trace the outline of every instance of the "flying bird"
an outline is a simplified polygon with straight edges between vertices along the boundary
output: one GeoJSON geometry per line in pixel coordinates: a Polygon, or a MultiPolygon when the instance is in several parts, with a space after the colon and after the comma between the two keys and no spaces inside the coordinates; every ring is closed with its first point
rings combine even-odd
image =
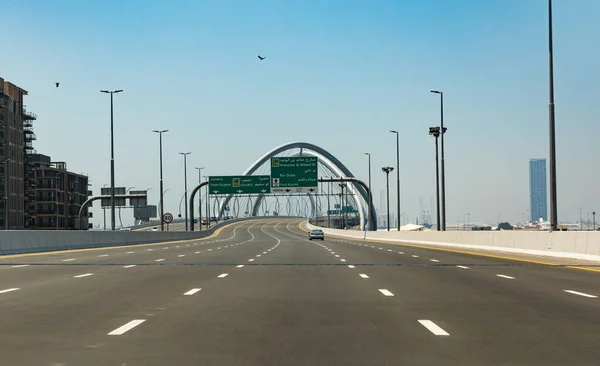
{"type": "Polygon", "coordinates": [[[58,82],[55,83],[55,84],[58,89],[60,83],[58,82]]]}
{"type": "Polygon", "coordinates": [[[259,60],[263,60],[267,57],[263,57],[259,55],[258,55],[259,60]]]}

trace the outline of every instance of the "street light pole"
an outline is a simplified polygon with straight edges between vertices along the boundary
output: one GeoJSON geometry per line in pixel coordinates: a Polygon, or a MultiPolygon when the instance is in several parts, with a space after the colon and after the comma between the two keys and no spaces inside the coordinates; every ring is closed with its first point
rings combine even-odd
{"type": "Polygon", "coordinates": [[[163,223],[164,208],[163,195],[164,197],[163,184],[163,170],[162,147],[162,134],[167,132],[170,130],[154,130],[152,131],[159,134],[159,151],[160,159],[159,157],[160,163],[160,185],[159,189],[160,193],[160,213],[161,231],[164,231],[164,221],[163,223]]]}
{"type": "Polygon", "coordinates": [[[382,171],[387,174],[386,175],[386,192],[387,212],[387,231],[390,231],[390,222],[389,201],[389,174],[394,168],[389,166],[387,167],[382,167],[382,171]]]}
{"type": "Polygon", "coordinates": [[[397,226],[397,230],[400,231],[401,223],[400,217],[401,213],[400,208],[400,181],[399,160],[399,132],[394,130],[390,130],[390,132],[396,134],[396,138],[397,156],[397,164],[396,168],[397,174],[397,213],[398,219],[397,226]]]}
{"type": "MultiPolygon", "coordinates": [[[[201,231],[202,229],[202,200],[201,193],[200,191],[198,195],[199,197],[199,227],[201,231]]],[[[196,170],[198,170],[199,177],[198,182],[200,184],[202,180],[202,175],[201,171],[206,167],[195,167],[196,170]]]]}
{"type": "Polygon", "coordinates": [[[188,205],[187,198],[188,200],[187,191],[187,155],[191,154],[191,152],[188,152],[184,153],[180,153],[178,154],[183,155],[184,159],[184,185],[185,205],[185,231],[188,231],[188,205]]]}
{"type": "Polygon", "coordinates": [[[554,231],[558,229],[557,207],[557,194],[556,171],[556,155],[555,132],[555,115],[554,92],[554,78],[553,55],[553,37],[552,14],[552,1],[548,0],[548,21],[549,59],[549,140],[550,180],[550,230],[554,231]]]}
{"type": "Polygon", "coordinates": [[[102,93],[106,93],[110,94],[111,123],[110,132],[111,130],[111,196],[110,200],[111,206],[111,228],[114,232],[115,228],[115,188],[114,165],[114,129],[113,106],[113,94],[122,92],[124,90],[116,90],[112,91],[106,90],[101,90],[102,93]]]}
{"type": "MultiPolygon", "coordinates": [[[[439,176],[439,156],[438,139],[440,135],[440,127],[429,127],[429,135],[434,136],[435,140],[435,164],[436,174],[435,172],[436,180],[436,209],[437,223],[436,227],[437,231],[441,231],[440,208],[440,199],[439,176]]],[[[444,132],[448,129],[444,128],[444,132]]]]}
{"type": "MultiPolygon", "coordinates": [[[[442,131],[441,136],[441,191],[441,204],[442,208],[441,215],[442,227],[442,231],[446,231],[446,212],[445,189],[445,165],[444,142],[444,134],[442,131]]],[[[430,92],[440,95],[440,110],[441,114],[440,119],[440,130],[445,132],[443,120],[444,121],[443,93],[442,91],[433,90],[430,92]]]]}
{"type": "Polygon", "coordinates": [[[593,222],[593,230],[596,231],[596,224],[595,220],[596,212],[594,211],[592,212],[593,222]]]}
{"type": "MultiPolygon", "coordinates": [[[[369,190],[368,194],[371,195],[371,189],[372,191],[371,184],[371,154],[367,152],[363,153],[368,156],[368,178],[369,190]]],[[[367,220],[367,224],[365,226],[365,232],[369,226],[370,222],[369,221],[371,209],[371,199],[369,199],[368,206],[367,220]]]]}

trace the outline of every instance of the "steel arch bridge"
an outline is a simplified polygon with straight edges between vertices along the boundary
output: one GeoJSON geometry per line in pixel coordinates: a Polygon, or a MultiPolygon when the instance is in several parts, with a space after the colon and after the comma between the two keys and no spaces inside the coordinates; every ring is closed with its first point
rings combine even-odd
{"type": "MultiPolygon", "coordinates": [[[[375,209],[372,204],[368,214],[369,220],[366,219],[370,192],[366,189],[364,183],[358,181],[346,166],[332,154],[319,146],[306,142],[291,142],[279,146],[267,152],[248,167],[242,175],[252,175],[258,173],[263,166],[269,166],[270,158],[284,154],[291,154],[287,156],[312,156],[317,157],[321,171],[325,174],[320,177],[337,178],[354,178],[353,182],[343,182],[330,188],[334,189],[333,196],[330,191],[327,196],[337,197],[335,189],[345,190],[354,202],[360,218],[360,227],[364,228],[366,223],[369,222],[369,230],[376,230],[376,216],[375,209]]],[[[224,200],[215,200],[214,204],[218,205],[218,216],[222,217],[231,200],[234,199],[233,207],[239,209],[240,205],[235,195],[227,195],[224,200]]],[[[249,197],[247,207],[252,209],[246,211],[254,216],[258,216],[261,206],[265,201],[265,195],[258,195],[253,205],[249,197]]],[[[302,197],[309,198],[313,217],[319,215],[320,194],[304,194],[302,197]]],[[[279,207],[279,195],[272,195],[275,199],[276,207],[279,207]]],[[[286,196],[289,205],[290,196],[286,196]]],[[[308,217],[308,207],[305,211],[308,217]]],[[[296,200],[300,197],[296,195],[296,200]]],[[[339,198],[343,201],[343,197],[339,198]]]]}

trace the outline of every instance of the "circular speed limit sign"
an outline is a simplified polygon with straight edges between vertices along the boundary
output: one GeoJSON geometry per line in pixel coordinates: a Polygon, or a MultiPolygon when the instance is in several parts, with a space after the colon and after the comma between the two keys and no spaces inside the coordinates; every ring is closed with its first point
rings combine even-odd
{"type": "Polygon", "coordinates": [[[163,216],[163,222],[169,224],[167,223],[171,223],[173,220],[173,215],[170,213],[164,213],[163,216]]]}

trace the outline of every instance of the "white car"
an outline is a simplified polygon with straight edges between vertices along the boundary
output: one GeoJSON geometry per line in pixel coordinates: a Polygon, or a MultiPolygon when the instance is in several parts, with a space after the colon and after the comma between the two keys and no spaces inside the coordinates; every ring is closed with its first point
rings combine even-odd
{"type": "Polygon", "coordinates": [[[315,230],[311,230],[309,233],[309,240],[317,239],[324,240],[324,232],[321,230],[317,229],[315,230]]]}

